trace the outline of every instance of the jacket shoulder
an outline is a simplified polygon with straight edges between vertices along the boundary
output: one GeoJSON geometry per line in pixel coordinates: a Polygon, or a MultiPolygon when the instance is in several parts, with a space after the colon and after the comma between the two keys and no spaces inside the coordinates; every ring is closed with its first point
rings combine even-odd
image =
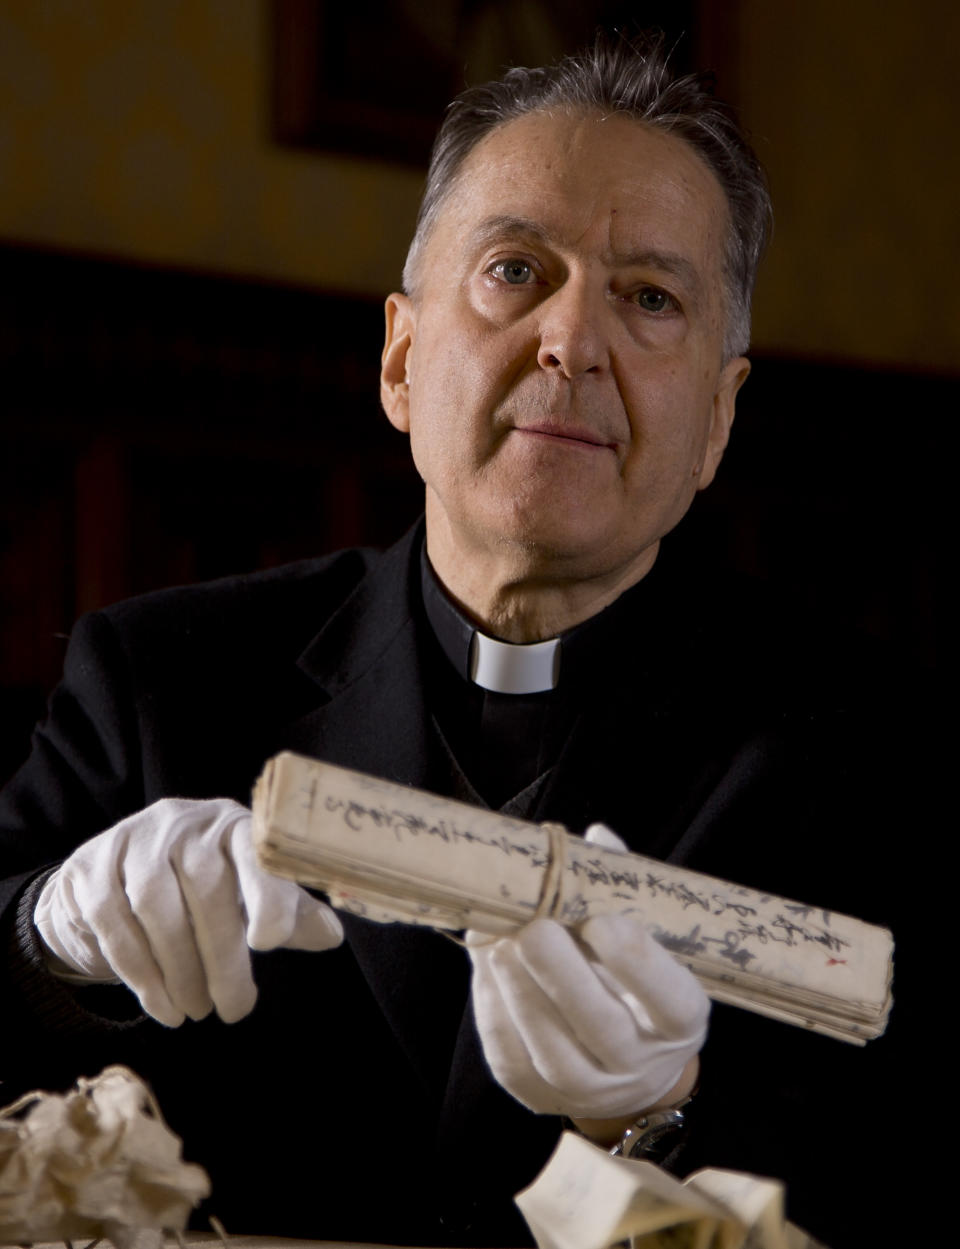
{"type": "Polygon", "coordinates": [[[229,576],[210,581],[153,591],[106,607],[98,614],[126,644],[140,648],[156,637],[169,646],[181,638],[195,648],[205,636],[220,637],[229,648],[263,641],[266,635],[305,645],[329,616],[333,614],[381,559],[380,553],[369,548],[351,548],[318,558],[308,559],[253,573],[229,576]]]}

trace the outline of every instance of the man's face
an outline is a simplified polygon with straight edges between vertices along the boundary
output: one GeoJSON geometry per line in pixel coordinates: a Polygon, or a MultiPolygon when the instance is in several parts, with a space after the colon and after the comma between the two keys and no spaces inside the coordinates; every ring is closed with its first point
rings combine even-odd
{"type": "Polygon", "coordinates": [[[410,434],[413,457],[427,488],[428,547],[442,576],[444,561],[486,554],[512,561],[528,575],[636,580],[651,567],[661,538],[680,520],[697,491],[711,480],[726,443],[737,389],[750,368],[746,360],[722,361],[724,308],[722,260],[729,215],[722,188],[704,163],[682,140],[627,118],[534,114],[508,123],[487,136],[468,157],[422,253],[416,300],[394,295],[388,300],[382,395],[390,421],[410,434]]]}

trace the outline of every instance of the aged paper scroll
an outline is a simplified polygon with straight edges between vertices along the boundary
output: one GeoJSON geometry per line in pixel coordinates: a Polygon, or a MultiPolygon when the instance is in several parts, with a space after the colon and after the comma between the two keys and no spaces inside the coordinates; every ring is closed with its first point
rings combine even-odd
{"type": "Polygon", "coordinates": [[[495,935],[507,934],[543,912],[572,927],[595,915],[620,911],[640,914],[658,941],[693,971],[712,998],[859,1044],[882,1033],[890,1010],[893,942],[890,932],[850,917],[750,889],[639,855],[600,848],[557,827],[521,821],[288,752],[269,761],[253,793],[254,838],[260,863],[271,872],[326,891],[336,907],[382,922],[398,921],[454,930],[473,929],[495,935]]]}

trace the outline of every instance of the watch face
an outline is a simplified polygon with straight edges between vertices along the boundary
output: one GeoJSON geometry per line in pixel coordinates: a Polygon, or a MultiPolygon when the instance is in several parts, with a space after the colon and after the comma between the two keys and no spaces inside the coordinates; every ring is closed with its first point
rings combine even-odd
{"type": "Polygon", "coordinates": [[[622,1155],[632,1159],[650,1159],[655,1161],[664,1156],[675,1143],[675,1135],[684,1125],[684,1115],[677,1109],[653,1114],[640,1120],[625,1132],[621,1145],[622,1155]]]}

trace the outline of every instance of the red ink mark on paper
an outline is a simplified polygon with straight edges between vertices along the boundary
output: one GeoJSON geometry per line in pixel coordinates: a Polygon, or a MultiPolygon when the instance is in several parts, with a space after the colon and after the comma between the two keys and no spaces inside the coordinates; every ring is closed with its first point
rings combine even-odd
{"type": "Polygon", "coordinates": [[[846,964],[847,960],[842,960],[833,958],[827,959],[827,966],[830,966],[842,964],[846,964]]]}

